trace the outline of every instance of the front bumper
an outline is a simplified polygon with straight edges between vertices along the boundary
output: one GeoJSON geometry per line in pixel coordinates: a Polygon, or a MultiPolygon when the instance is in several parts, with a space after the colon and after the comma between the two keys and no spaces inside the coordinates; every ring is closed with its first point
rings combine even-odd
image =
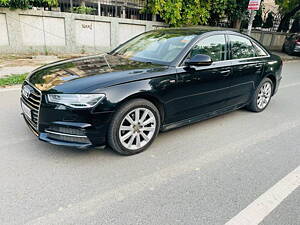
{"type": "MultiPolygon", "coordinates": [[[[45,132],[47,133],[40,133],[39,138],[42,141],[48,142],[48,143],[61,146],[69,147],[84,148],[89,148],[94,146],[90,143],[84,143],[68,141],[64,141],[58,140],[55,138],[51,138],[49,137],[49,133],[45,132]]],[[[61,137],[65,136],[65,134],[59,134],[60,138],[61,137]]]]}
{"type": "MultiPolygon", "coordinates": [[[[81,148],[87,148],[105,145],[106,143],[106,135],[108,126],[112,116],[112,112],[95,112],[89,109],[83,110],[76,110],[65,107],[58,107],[58,105],[48,104],[42,99],[39,111],[37,127],[34,127],[30,119],[23,113],[24,119],[31,130],[40,140],[53,144],[63,146],[81,148]]],[[[21,101],[25,101],[21,97],[21,101]]]]}

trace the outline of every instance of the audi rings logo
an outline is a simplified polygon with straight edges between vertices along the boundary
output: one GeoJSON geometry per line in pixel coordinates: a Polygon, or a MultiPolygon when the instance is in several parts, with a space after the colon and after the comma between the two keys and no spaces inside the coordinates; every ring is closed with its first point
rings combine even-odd
{"type": "Polygon", "coordinates": [[[28,85],[25,85],[22,90],[22,94],[25,98],[29,98],[30,94],[31,94],[31,90],[28,85]]]}

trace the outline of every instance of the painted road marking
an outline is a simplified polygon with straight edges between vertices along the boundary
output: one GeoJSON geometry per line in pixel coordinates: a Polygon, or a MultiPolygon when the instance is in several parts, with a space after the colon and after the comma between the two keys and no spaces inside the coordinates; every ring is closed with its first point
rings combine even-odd
{"type": "Polygon", "coordinates": [[[249,205],[243,210],[225,224],[226,225],[256,225],[263,221],[263,219],[267,216],[289,195],[297,188],[300,186],[300,165],[298,167],[282,179],[258,198],[249,205]]]}

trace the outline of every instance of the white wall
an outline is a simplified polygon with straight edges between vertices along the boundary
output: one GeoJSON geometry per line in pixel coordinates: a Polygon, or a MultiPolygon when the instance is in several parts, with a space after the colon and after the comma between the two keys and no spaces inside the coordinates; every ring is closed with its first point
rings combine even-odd
{"type": "Polygon", "coordinates": [[[50,11],[34,10],[10,10],[6,8],[0,8],[0,54],[21,53],[29,54],[32,53],[66,54],[71,53],[97,53],[110,50],[125,41],[140,33],[164,26],[165,24],[158,22],[120,18],[99,16],[50,11]]]}
{"type": "Polygon", "coordinates": [[[0,14],[0,46],[2,46],[9,45],[9,41],[8,36],[6,20],[6,15],[1,13],[0,14]]]}
{"type": "Polygon", "coordinates": [[[119,36],[118,34],[119,40],[119,44],[123,43],[133,37],[137,35],[146,31],[146,26],[142,25],[129,24],[121,23],[119,25],[119,36]]]}
{"type": "Polygon", "coordinates": [[[45,45],[60,46],[65,46],[65,30],[64,19],[62,18],[46,17],[38,16],[24,15],[20,15],[20,21],[21,29],[23,44],[27,46],[41,46],[45,45]]]}
{"type": "Polygon", "coordinates": [[[65,39],[65,32],[66,34],[65,27],[65,22],[63,18],[47,17],[42,17],[44,18],[44,22],[45,36],[46,45],[53,46],[64,46],[66,42],[65,39]]]}
{"type": "Polygon", "coordinates": [[[89,21],[87,20],[76,20],[76,45],[79,46],[89,46],[110,47],[111,45],[110,38],[111,28],[111,24],[108,22],[89,21]]]}

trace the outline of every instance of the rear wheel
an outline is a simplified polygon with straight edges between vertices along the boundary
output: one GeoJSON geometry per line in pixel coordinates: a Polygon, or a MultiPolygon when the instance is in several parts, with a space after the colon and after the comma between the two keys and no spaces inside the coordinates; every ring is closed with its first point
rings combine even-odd
{"type": "Polygon", "coordinates": [[[150,102],[146,100],[142,99],[136,99],[128,102],[121,106],[114,116],[108,131],[108,143],[113,150],[121,154],[126,155],[131,155],[139,153],[147,149],[152,143],[157,135],[159,131],[160,123],[160,118],[158,109],[150,102]]]}
{"type": "Polygon", "coordinates": [[[251,111],[256,112],[260,112],[264,110],[268,105],[271,99],[273,90],[273,82],[268,78],[264,78],[256,90],[249,105],[246,108],[251,111]]]}

